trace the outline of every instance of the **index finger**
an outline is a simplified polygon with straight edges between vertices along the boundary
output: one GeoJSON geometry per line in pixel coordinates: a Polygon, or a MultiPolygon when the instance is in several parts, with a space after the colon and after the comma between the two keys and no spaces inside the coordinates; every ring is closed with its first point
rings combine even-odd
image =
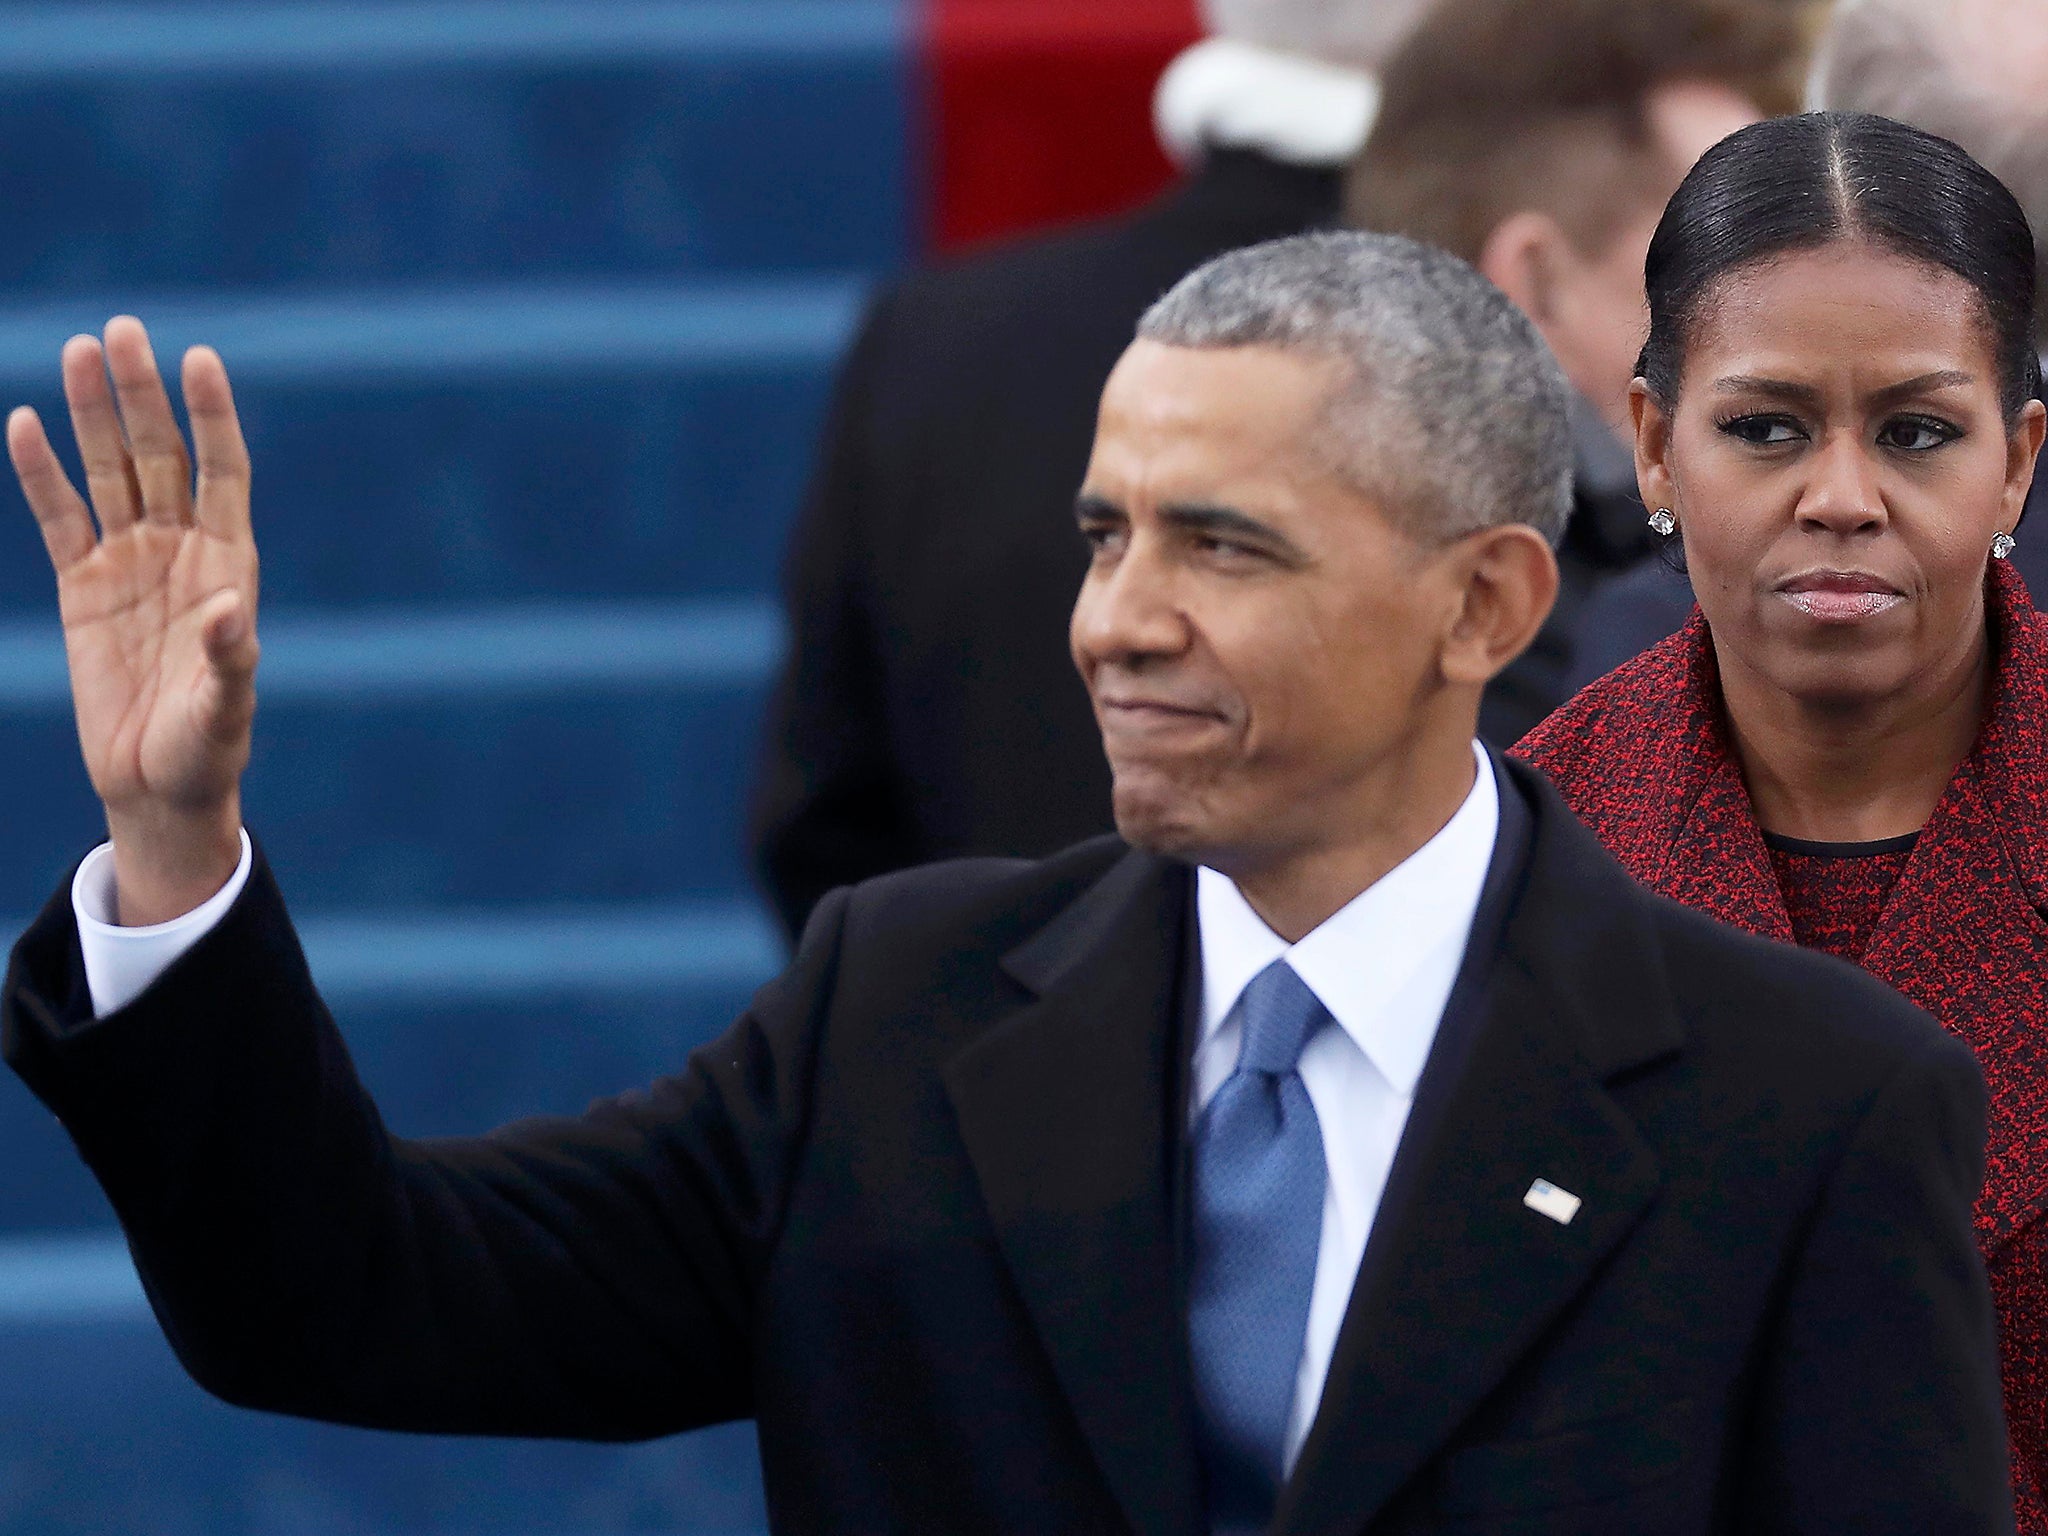
{"type": "Polygon", "coordinates": [[[190,348],[183,359],[182,386],[197,464],[196,520],[203,529],[223,538],[251,538],[250,499],[251,466],[224,364],[215,350],[204,345],[190,348]]]}

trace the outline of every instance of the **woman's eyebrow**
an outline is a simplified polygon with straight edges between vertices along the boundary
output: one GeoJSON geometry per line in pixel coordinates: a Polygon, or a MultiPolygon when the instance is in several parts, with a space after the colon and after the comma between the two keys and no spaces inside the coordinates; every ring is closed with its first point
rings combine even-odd
{"type": "Polygon", "coordinates": [[[1911,397],[1975,383],[1974,376],[1964,370],[1935,370],[1877,390],[1872,396],[1873,403],[1888,404],[1911,397]]]}
{"type": "MultiPolygon", "coordinates": [[[[1821,392],[1813,386],[1759,376],[1736,375],[1719,378],[1713,386],[1719,394],[1758,394],[1792,403],[1810,406],[1818,404],[1821,392]]],[[[1881,388],[1871,395],[1872,402],[1880,406],[1915,396],[1974,383],[1974,375],[1962,370],[1946,369],[1928,372],[1881,388]]]]}
{"type": "Polygon", "coordinates": [[[1812,405],[1818,403],[1821,394],[1815,387],[1782,380],[1746,375],[1733,375],[1715,380],[1714,391],[1720,394],[1757,394],[1798,404],[1812,405]]]}

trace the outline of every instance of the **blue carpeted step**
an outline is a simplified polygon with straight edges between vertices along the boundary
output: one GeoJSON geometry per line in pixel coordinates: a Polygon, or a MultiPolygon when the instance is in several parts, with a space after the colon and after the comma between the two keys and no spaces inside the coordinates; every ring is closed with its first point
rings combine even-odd
{"type": "MultiPolygon", "coordinates": [[[[366,1536],[538,1536],[737,1536],[766,1529],[753,1431],[744,1423],[632,1446],[413,1437],[331,1427],[233,1409],[207,1397],[185,1377],[146,1315],[130,1307],[119,1320],[6,1317],[0,1310],[0,1536],[366,1536]]],[[[0,1286],[21,1264],[0,1242],[0,1286]]]]}
{"type": "Polygon", "coordinates": [[[8,8],[0,35],[0,207],[0,273],[9,292],[67,292],[108,282],[205,287],[877,267],[902,261],[911,243],[908,125],[914,99],[906,7],[891,0],[545,0],[370,5],[326,3],[196,5],[150,9],[77,4],[8,8]]]}
{"type": "MultiPolygon", "coordinates": [[[[759,701],[754,692],[643,690],[531,699],[481,697],[387,703],[373,698],[265,702],[245,799],[246,814],[295,900],[320,908],[644,899],[742,890],[748,883],[742,849],[746,786],[757,745],[759,701]]],[[[0,817],[0,914],[32,911],[59,872],[102,835],[66,711],[0,712],[0,750],[10,802],[34,812],[0,817]]]]}
{"type": "MultiPolygon", "coordinates": [[[[0,402],[35,403],[68,455],[69,429],[56,388],[56,357],[66,336],[130,307],[151,321],[166,365],[194,341],[219,345],[234,375],[255,466],[256,515],[270,601],[459,603],[517,595],[665,595],[763,590],[772,583],[811,459],[831,369],[859,307],[860,284],[837,280],[661,288],[630,286],[187,302],[123,292],[0,312],[0,402]]],[[[17,491],[0,493],[0,617],[47,608],[50,573],[17,491]]]]}
{"type": "MultiPolygon", "coordinates": [[[[234,371],[255,453],[266,597],[263,724],[248,802],[366,1078],[401,1132],[462,1132],[644,1083],[727,1025],[781,958],[775,931],[745,889],[740,827],[763,687],[782,643],[767,590],[808,465],[828,378],[870,273],[902,262],[913,238],[912,54],[903,0],[318,0],[166,0],[121,6],[0,4],[0,192],[11,215],[0,230],[0,399],[50,406],[62,338],[126,309],[150,319],[166,359],[191,340],[220,345],[234,371]]],[[[630,1448],[427,1441],[311,1426],[222,1408],[185,1381],[145,1317],[98,1193],[52,1120],[9,1077],[0,1103],[0,1534],[610,1536],[755,1531],[764,1523],[751,1434],[745,1427],[630,1448]]],[[[24,511],[0,493],[0,793],[0,915],[24,918],[95,835],[97,817],[71,739],[46,566],[24,511]]]]}

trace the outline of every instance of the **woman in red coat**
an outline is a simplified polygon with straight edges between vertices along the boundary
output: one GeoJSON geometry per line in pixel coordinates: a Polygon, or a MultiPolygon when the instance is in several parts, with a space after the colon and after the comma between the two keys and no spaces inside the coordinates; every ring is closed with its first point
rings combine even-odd
{"type": "Polygon", "coordinates": [[[1638,478],[1655,528],[1681,541],[1699,606],[1682,632],[1583,691],[1518,745],[1617,857],[1649,887],[1750,931],[1845,956],[1894,986],[1976,1047],[1992,1097],[1986,1183],[1976,1218],[1999,1312],[2019,1530],[2048,1533],[2048,912],[2048,626],[2006,563],[2044,429],[2034,331],[2035,254],[2024,217],[2005,189],[1952,144],[1881,119],[1818,113],[1761,124],[1730,137],[1700,161],[1667,208],[1647,261],[1652,326],[1635,385],[1638,478]]]}

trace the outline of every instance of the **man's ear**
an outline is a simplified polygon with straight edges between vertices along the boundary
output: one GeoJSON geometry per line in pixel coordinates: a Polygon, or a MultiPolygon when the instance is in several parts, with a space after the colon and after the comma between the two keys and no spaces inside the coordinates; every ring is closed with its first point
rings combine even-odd
{"type": "Polygon", "coordinates": [[[1554,322],[1558,308],[1557,281],[1559,262],[1568,245],[1561,226],[1547,214],[1531,210],[1510,214],[1493,229],[1481,246],[1475,266],[1548,336],[1548,327],[1554,322]]]}
{"type": "Polygon", "coordinates": [[[1461,580],[1462,602],[1445,637],[1440,664],[1446,681],[1484,687],[1532,643],[1553,606],[1559,586],[1559,568],[1550,544],[1536,529],[1524,523],[1483,529],[1458,541],[1448,553],[1457,562],[1453,578],[1461,580]]]}
{"type": "Polygon", "coordinates": [[[1630,385],[1629,405],[1635,433],[1634,456],[1639,493],[1650,512],[1666,508],[1676,514],[1681,512],[1670,462],[1671,432],[1670,419],[1652,396],[1645,380],[1638,376],[1630,385]]]}

